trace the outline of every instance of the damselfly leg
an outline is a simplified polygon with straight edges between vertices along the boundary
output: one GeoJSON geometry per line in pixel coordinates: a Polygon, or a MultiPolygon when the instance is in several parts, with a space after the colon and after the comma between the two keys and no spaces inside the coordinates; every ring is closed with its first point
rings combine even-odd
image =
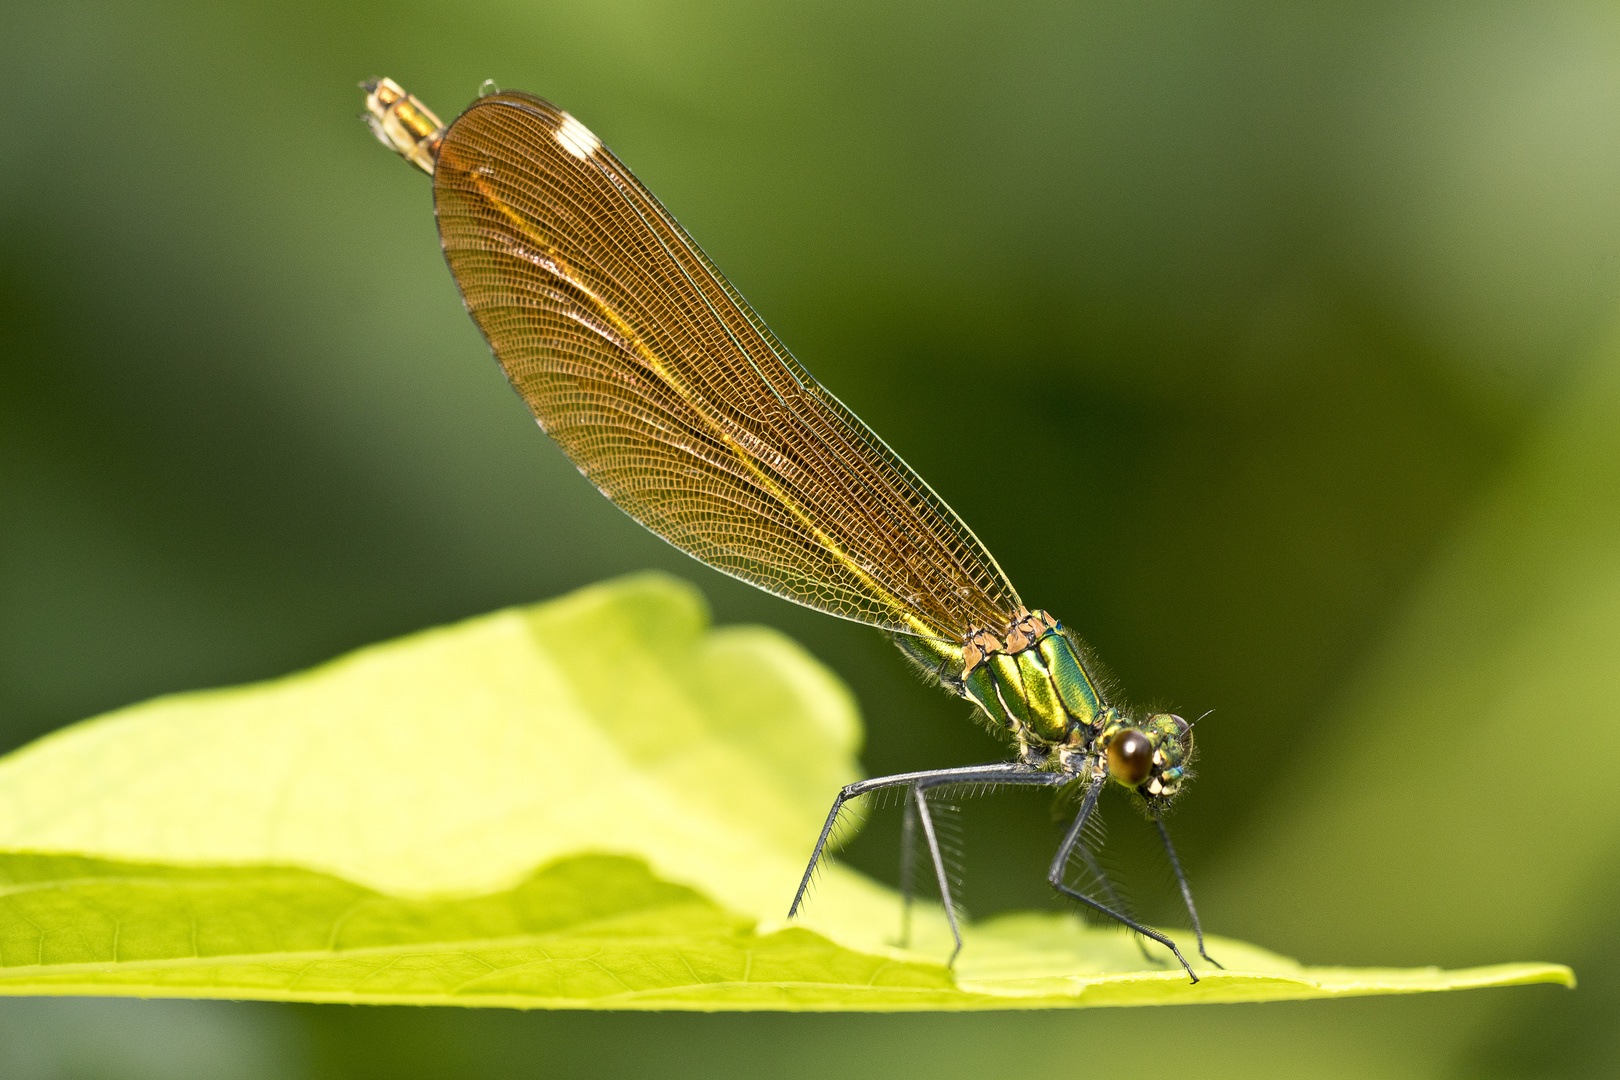
{"type": "Polygon", "coordinates": [[[926,788],[919,784],[914,784],[909,788],[910,798],[922,826],[954,943],[954,947],[947,964],[952,966],[963,945],[955,904],[950,892],[949,879],[927,800],[926,788]]]}
{"type": "MultiPolygon", "coordinates": [[[[917,786],[913,785],[906,794],[900,845],[901,849],[899,884],[902,901],[901,929],[898,943],[903,949],[910,946],[911,916],[915,885],[916,831],[920,813],[926,813],[928,808],[923,795],[917,786]]],[[[1126,908],[1114,884],[1089,847],[1082,841],[1076,849],[1093,878],[1102,890],[1113,908],[1124,912],[1126,908]]],[[[1142,938],[1135,939],[1144,958],[1151,962],[1157,962],[1155,957],[1147,950],[1142,938]]],[[[935,860],[936,875],[941,871],[940,862],[935,860]]]]}
{"type": "Polygon", "coordinates": [[[910,942],[912,903],[914,887],[913,880],[915,857],[915,837],[917,818],[917,808],[913,801],[914,788],[908,790],[904,805],[901,839],[901,854],[899,880],[902,901],[899,943],[901,948],[909,948],[910,942]]]}
{"type": "Polygon", "coordinates": [[[908,788],[905,800],[901,845],[900,888],[902,896],[901,947],[909,947],[912,904],[914,897],[914,871],[917,823],[921,821],[949,923],[959,951],[961,942],[956,909],[949,890],[948,877],[933,822],[932,812],[923,783],[919,781],[908,788]]]}
{"type": "Polygon", "coordinates": [[[1049,882],[1056,891],[1082,903],[1168,948],[1182,965],[1193,982],[1197,983],[1199,979],[1178,948],[1168,937],[1143,925],[1129,916],[1075,890],[1065,883],[1065,875],[1070,858],[1081,841],[1085,826],[1095,807],[1104,783],[1097,778],[1091,782],[1084,795],[1081,808],[1058,850],[1049,869],[1049,882]]]}
{"type": "MultiPolygon", "coordinates": [[[[960,784],[1013,784],[1037,786],[1058,786],[1073,779],[1061,773],[1043,772],[1018,762],[921,771],[874,778],[847,785],[836,796],[815,846],[788,915],[790,919],[796,915],[806,896],[816,868],[845,805],[854,798],[882,789],[903,786],[909,789],[907,795],[908,817],[914,810],[922,824],[955,944],[951,957],[952,963],[962,947],[962,941],[949,888],[949,881],[926,802],[926,792],[932,788],[960,784]]],[[[910,869],[903,864],[902,875],[909,887],[910,869]]],[[[909,930],[909,915],[903,911],[904,930],[909,930]]]]}
{"type": "MultiPolygon", "coordinates": [[[[1076,850],[1086,865],[1088,871],[1103,891],[1111,907],[1120,911],[1127,911],[1126,907],[1120,895],[1109,877],[1103,869],[1095,854],[1083,840],[1076,845],[1076,850]]],[[[1158,962],[1146,948],[1144,941],[1140,936],[1135,936],[1136,943],[1144,958],[1150,962],[1158,962]]]]}
{"type": "Polygon", "coordinates": [[[1204,939],[1199,918],[1188,882],[1162,819],[1155,817],[1154,821],[1162,841],[1182,894],[1197,939],[1199,955],[1217,968],[1224,970],[1224,966],[1212,958],[1205,949],[1204,939]]]}

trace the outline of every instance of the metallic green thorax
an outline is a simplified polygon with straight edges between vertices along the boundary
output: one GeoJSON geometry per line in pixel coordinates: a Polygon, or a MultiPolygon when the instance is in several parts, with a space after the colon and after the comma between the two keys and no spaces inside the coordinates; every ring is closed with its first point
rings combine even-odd
{"type": "Polygon", "coordinates": [[[1104,704],[1066,637],[1054,630],[1021,652],[990,654],[963,678],[964,694],[981,707],[992,719],[1017,735],[1022,742],[1051,747],[1066,742],[1078,726],[1091,726],[1104,704]]]}
{"type": "Polygon", "coordinates": [[[1044,613],[1036,611],[1019,621],[1024,631],[1000,638],[987,633],[975,634],[964,644],[896,635],[896,644],[922,666],[934,672],[947,688],[976,704],[996,727],[1010,732],[1024,748],[1045,751],[1071,744],[1079,728],[1092,733],[1106,705],[1060,625],[1044,613]]]}
{"type": "Polygon", "coordinates": [[[1147,736],[1154,749],[1152,773],[1135,789],[1152,805],[1162,805],[1180,790],[1191,755],[1191,739],[1187,723],[1169,714],[1156,714],[1138,723],[1107,703],[1082,662],[1077,647],[1056,620],[1042,611],[1025,612],[1003,636],[980,631],[960,645],[937,639],[894,635],[895,645],[954,693],[973,702],[994,726],[1015,738],[1022,758],[1031,765],[1054,770],[1101,773],[1108,744],[1117,734],[1133,728],[1147,736]]]}

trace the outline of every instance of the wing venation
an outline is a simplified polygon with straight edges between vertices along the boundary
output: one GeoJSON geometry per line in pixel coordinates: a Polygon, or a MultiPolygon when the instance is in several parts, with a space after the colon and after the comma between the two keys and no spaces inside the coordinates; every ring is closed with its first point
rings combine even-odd
{"type": "Polygon", "coordinates": [[[894,631],[963,640],[972,628],[1003,629],[1022,605],[989,553],[948,506],[864,424],[800,366],[661,205],[608,150],[567,114],[532,94],[504,92],[480,99],[450,126],[441,144],[434,176],[435,205],[445,254],[468,308],[513,385],[546,431],[600,490],[643,525],[693,556],[723,571],[798,603],[894,631]]]}

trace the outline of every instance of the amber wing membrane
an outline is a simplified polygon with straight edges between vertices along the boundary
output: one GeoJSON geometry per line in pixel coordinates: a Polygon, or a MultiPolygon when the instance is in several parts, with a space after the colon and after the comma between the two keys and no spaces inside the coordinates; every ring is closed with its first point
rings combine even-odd
{"type": "Polygon", "coordinates": [[[1005,627],[1021,604],[991,556],[949,507],[866,426],[801,367],[648,190],[578,121],[542,99],[515,91],[481,98],[450,126],[440,146],[434,178],[435,207],[444,251],[468,308],[509,378],[545,430],[603,493],[647,528],[713,567],[806,606],[890,630],[962,641],[971,629],[1005,627]]]}

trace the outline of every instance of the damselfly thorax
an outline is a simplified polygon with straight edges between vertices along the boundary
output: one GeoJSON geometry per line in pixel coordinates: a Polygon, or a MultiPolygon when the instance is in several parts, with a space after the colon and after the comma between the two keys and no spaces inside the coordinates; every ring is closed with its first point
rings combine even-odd
{"type": "MultiPolygon", "coordinates": [[[[1020,760],[1033,767],[1079,775],[1102,764],[1116,737],[1135,728],[1119,710],[1105,703],[1097,685],[1086,670],[1077,644],[1048,612],[1021,610],[1004,631],[974,630],[961,645],[897,634],[892,639],[903,652],[948,690],[974,703],[991,725],[1006,732],[1015,741],[1020,760]]],[[[1142,725],[1151,748],[1146,776],[1129,785],[1150,803],[1165,804],[1179,792],[1191,754],[1190,726],[1171,714],[1155,714],[1142,725]]],[[[1138,768],[1125,766],[1113,771],[1120,780],[1129,782],[1138,768]]]]}

